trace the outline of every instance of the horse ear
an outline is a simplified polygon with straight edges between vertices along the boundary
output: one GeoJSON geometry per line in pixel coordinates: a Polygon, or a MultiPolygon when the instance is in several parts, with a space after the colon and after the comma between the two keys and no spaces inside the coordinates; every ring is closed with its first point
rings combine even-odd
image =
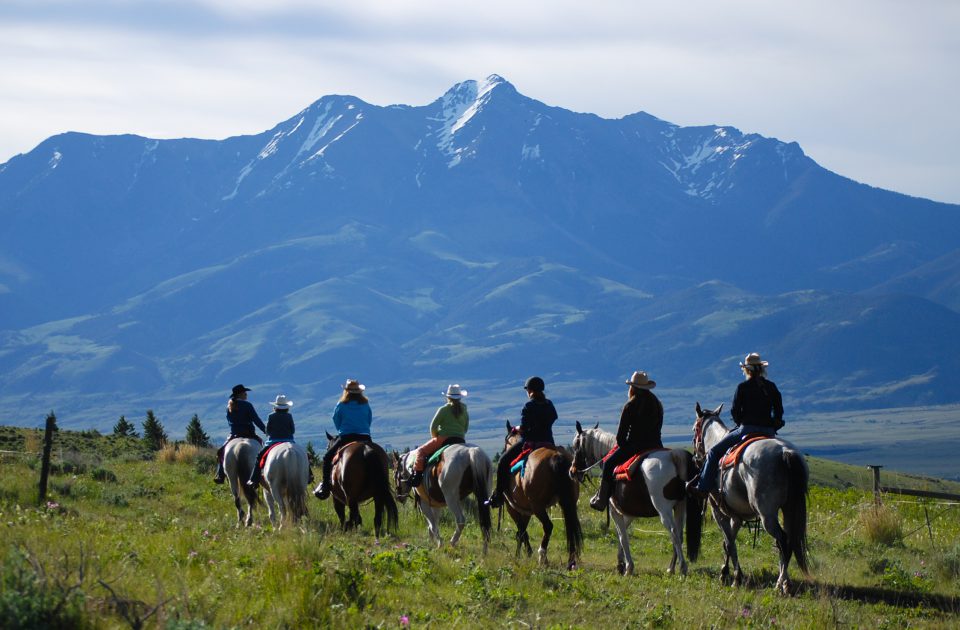
{"type": "Polygon", "coordinates": [[[509,420],[507,420],[506,423],[506,428],[507,432],[513,431],[512,430],[512,426],[509,420]]]}
{"type": "Polygon", "coordinates": [[[333,440],[335,438],[327,431],[325,431],[327,439],[329,440],[333,440]]]}
{"type": "Polygon", "coordinates": [[[581,434],[583,431],[581,424],[579,421],[576,421],[575,425],[577,434],[581,434]]]}
{"type": "Polygon", "coordinates": [[[703,414],[699,400],[696,404],[696,413],[698,417],[703,415],[703,414]]]}
{"type": "Polygon", "coordinates": [[[719,416],[723,407],[723,403],[721,403],[714,411],[713,413],[718,416],[719,416]]]}
{"type": "Polygon", "coordinates": [[[599,421],[597,421],[594,427],[594,429],[598,429],[599,427],[599,421]]]}

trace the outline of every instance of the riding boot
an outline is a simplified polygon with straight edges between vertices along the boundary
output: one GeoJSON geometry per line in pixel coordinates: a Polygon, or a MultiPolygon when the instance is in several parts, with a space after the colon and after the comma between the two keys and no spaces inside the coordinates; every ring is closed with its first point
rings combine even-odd
{"type": "Polygon", "coordinates": [[[699,473],[685,484],[685,489],[686,493],[698,499],[703,500],[707,498],[708,492],[701,489],[700,484],[701,477],[699,473]]]}
{"type": "Polygon", "coordinates": [[[424,472],[419,470],[413,473],[410,480],[411,487],[416,487],[420,486],[423,481],[424,472]]]}
{"type": "Polygon", "coordinates": [[[215,484],[223,484],[225,481],[225,473],[222,460],[221,459],[218,463],[214,479],[213,480],[215,484]]]}
{"type": "Polygon", "coordinates": [[[596,494],[591,499],[589,503],[591,508],[600,511],[605,510],[608,504],[612,484],[612,480],[605,470],[601,478],[601,484],[596,494]]]}
{"type": "Polygon", "coordinates": [[[314,494],[315,497],[321,500],[328,498],[330,494],[330,490],[332,473],[332,462],[328,463],[325,459],[322,466],[322,480],[319,486],[315,489],[314,494]]]}
{"type": "Polygon", "coordinates": [[[262,472],[259,466],[255,466],[250,478],[245,485],[256,488],[260,484],[262,477],[262,472]]]}

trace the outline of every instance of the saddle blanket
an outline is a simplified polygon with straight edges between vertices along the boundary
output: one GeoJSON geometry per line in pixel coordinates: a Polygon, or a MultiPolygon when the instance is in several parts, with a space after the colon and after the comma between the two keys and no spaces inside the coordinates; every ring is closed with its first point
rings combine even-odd
{"type": "Polygon", "coordinates": [[[258,463],[259,466],[262,470],[265,465],[266,460],[269,453],[276,446],[283,443],[289,442],[293,442],[293,440],[280,440],[272,443],[263,450],[262,454],[258,463]]]}
{"type": "Polygon", "coordinates": [[[366,440],[353,440],[339,447],[337,451],[331,461],[333,466],[336,466],[340,459],[344,450],[349,446],[355,443],[362,442],[369,442],[366,440]]]}
{"type": "Polygon", "coordinates": [[[632,481],[633,477],[636,473],[637,467],[644,457],[653,452],[664,451],[670,450],[665,448],[657,447],[638,452],[622,464],[616,467],[613,472],[616,480],[621,481],[632,481]]]}
{"type": "Polygon", "coordinates": [[[555,444],[543,442],[529,442],[524,445],[524,447],[519,454],[511,463],[510,470],[511,474],[515,474],[519,471],[522,477],[525,470],[525,466],[529,455],[535,450],[539,448],[556,448],[555,444]]]}
{"type": "Polygon", "coordinates": [[[725,469],[735,466],[741,459],[744,450],[748,445],[760,440],[771,439],[771,437],[761,434],[750,434],[727,452],[725,456],[721,459],[720,468],[725,469]]]}

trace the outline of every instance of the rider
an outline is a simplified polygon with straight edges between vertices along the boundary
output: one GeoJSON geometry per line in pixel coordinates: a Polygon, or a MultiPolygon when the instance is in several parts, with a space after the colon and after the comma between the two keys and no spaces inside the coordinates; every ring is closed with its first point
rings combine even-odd
{"type": "Polygon", "coordinates": [[[364,396],[365,386],[354,379],[348,379],[343,387],[343,393],[332,414],[332,419],[339,434],[330,443],[326,452],[323,457],[321,484],[315,489],[314,494],[318,499],[326,499],[330,493],[333,457],[342,446],[355,441],[370,441],[370,428],[372,421],[372,413],[368,399],[364,396]]]}
{"type": "Polygon", "coordinates": [[[781,394],[775,384],[766,378],[766,369],[768,362],[762,360],[759,354],[754,352],[747,355],[740,365],[746,379],[737,386],[730,412],[737,426],[710,449],[701,473],[686,484],[686,490],[702,498],[717,488],[717,476],[719,460],[726,451],[748,434],[762,434],[772,438],[784,425],[782,399],[781,394]]]}
{"type": "Polygon", "coordinates": [[[265,452],[274,444],[287,441],[292,442],[294,438],[295,427],[292,415],[288,410],[293,406],[293,402],[288,400],[284,394],[279,394],[271,404],[274,410],[268,418],[266,425],[267,440],[257,456],[250,479],[246,482],[248,486],[256,487],[261,479],[262,473],[260,462],[265,452]]]}
{"type": "Polygon", "coordinates": [[[603,511],[606,507],[613,487],[614,469],[639,452],[662,447],[661,434],[663,419],[663,408],[658,398],[650,391],[656,386],[656,382],[649,379],[645,372],[635,371],[629,380],[624,383],[628,385],[628,400],[622,409],[616,437],[617,448],[604,462],[602,469],[601,484],[596,494],[590,501],[590,506],[594,509],[603,511]]]}
{"type": "Polygon", "coordinates": [[[496,486],[492,496],[485,502],[490,506],[496,508],[503,504],[512,461],[523,451],[526,446],[537,447],[555,444],[551,428],[558,416],[553,404],[544,394],[545,384],[542,378],[534,376],[527,379],[524,385],[529,400],[522,409],[520,425],[513,430],[520,434],[520,440],[504,452],[498,460],[496,486]]]}
{"type": "Polygon", "coordinates": [[[414,488],[422,483],[424,469],[428,458],[444,445],[451,444],[463,443],[469,424],[469,416],[466,405],[460,400],[468,395],[467,390],[461,388],[459,384],[450,384],[444,395],[448,402],[438,409],[430,425],[430,431],[432,438],[418,448],[411,484],[414,488]]]}
{"type": "Polygon", "coordinates": [[[227,439],[217,452],[218,464],[214,482],[218,484],[224,483],[225,477],[223,463],[224,449],[231,439],[238,438],[248,438],[257,440],[262,444],[261,438],[256,434],[255,426],[265,433],[266,428],[252,404],[247,401],[247,392],[253,391],[241,384],[232,387],[232,393],[228,402],[226,416],[229,425],[230,433],[227,439]]]}

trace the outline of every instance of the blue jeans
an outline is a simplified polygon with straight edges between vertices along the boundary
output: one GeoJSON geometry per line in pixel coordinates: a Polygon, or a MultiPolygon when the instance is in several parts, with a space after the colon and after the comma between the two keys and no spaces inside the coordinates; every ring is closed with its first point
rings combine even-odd
{"type": "Polygon", "coordinates": [[[762,434],[771,437],[775,436],[777,430],[771,427],[752,425],[741,425],[728,432],[726,436],[711,448],[707,455],[704,466],[700,474],[700,478],[697,487],[701,492],[709,492],[717,488],[717,477],[720,459],[725,453],[745,436],[752,433],[762,434]]]}

